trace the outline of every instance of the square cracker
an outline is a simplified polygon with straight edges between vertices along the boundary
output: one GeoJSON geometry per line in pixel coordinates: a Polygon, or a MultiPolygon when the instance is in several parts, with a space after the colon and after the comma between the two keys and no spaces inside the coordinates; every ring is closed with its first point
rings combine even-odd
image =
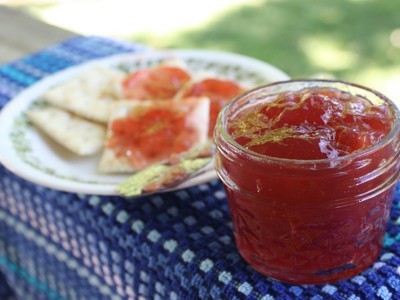
{"type": "MultiPolygon", "coordinates": [[[[179,101],[119,101],[114,103],[111,112],[107,135],[107,140],[98,169],[100,173],[132,173],[155,163],[168,160],[170,156],[177,153],[162,154],[156,161],[147,158],[145,153],[138,147],[137,149],[133,144],[129,150],[131,157],[125,156],[125,150],[118,154],[119,149],[109,145],[110,141],[115,137],[112,129],[113,122],[117,120],[125,120],[130,118],[136,121],[140,121],[143,113],[155,108],[159,109],[161,108],[172,113],[179,111],[185,111],[185,129],[189,128],[196,136],[196,141],[189,145],[189,149],[199,144],[205,143],[208,139],[209,105],[209,101],[207,97],[195,98],[194,97],[179,101]]],[[[154,126],[148,129],[154,134],[154,130],[159,130],[156,128],[163,128],[164,124],[158,120],[154,119],[154,126]]],[[[134,129],[129,129],[129,134],[138,135],[142,133],[134,129]]],[[[173,139],[179,137],[173,136],[171,142],[174,143],[173,139]]]]}
{"type": "Polygon", "coordinates": [[[42,96],[44,100],[52,105],[71,112],[84,118],[103,123],[107,123],[109,116],[110,106],[115,100],[121,98],[121,83],[125,75],[123,72],[116,69],[103,67],[99,66],[95,66],[72,78],[52,88],[42,96]]]}
{"type": "Polygon", "coordinates": [[[52,107],[47,107],[45,108],[32,110],[28,112],[28,118],[34,125],[63,147],[78,155],[91,155],[100,151],[103,147],[106,134],[106,127],[102,125],[79,118],[65,111],[52,107]]]}

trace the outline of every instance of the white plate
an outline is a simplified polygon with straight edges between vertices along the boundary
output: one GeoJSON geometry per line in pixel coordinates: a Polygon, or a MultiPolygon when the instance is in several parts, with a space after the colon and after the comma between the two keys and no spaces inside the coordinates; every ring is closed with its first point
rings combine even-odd
{"type": "MultiPolygon", "coordinates": [[[[72,154],[43,135],[30,125],[26,118],[26,112],[32,104],[47,90],[51,87],[62,82],[95,65],[128,67],[132,71],[136,69],[155,65],[169,57],[178,57],[186,61],[191,71],[204,70],[214,72],[218,77],[236,80],[245,85],[262,85],[270,82],[290,79],[287,75],[275,67],[261,61],[232,53],[201,50],[173,50],[162,52],[150,52],[138,54],[127,54],[113,56],[72,67],[48,77],[25,90],[7,104],[0,114],[0,162],[11,171],[29,181],[51,188],[64,191],[102,195],[117,195],[116,186],[129,176],[125,175],[104,175],[96,173],[97,167],[100,155],[84,158],[72,154]]],[[[210,171],[192,178],[175,188],[179,189],[200,184],[216,178],[216,171],[210,171]]]]}

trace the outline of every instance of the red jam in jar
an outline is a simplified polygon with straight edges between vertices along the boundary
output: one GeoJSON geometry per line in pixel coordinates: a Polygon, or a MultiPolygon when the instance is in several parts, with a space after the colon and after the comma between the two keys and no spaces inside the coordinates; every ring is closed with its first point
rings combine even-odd
{"type": "Polygon", "coordinates": [[[381,249],[395,185],[399,178],[399,154],[400,150],[399,113],[395,105],[381,94],[363,87],[339,81],[304,80],[274,83],[245,93],[231,101],[220,114],[214,136],[217,148],[216,167],[227,193],[236,242],[240,253],[249,264],[261,273],[282,281],[299,284],[321,284],[338,281],[356,275],[371,265],[378,257],[381,249]]]}

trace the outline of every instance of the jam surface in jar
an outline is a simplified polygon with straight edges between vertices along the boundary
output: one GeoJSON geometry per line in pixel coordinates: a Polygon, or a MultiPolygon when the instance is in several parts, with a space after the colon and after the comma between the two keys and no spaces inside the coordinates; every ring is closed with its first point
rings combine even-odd
{"type": "Polygon", "coordinates": [[[375,106],[367,100],[360,97],[352,97],[348,93],[337,90],[320,88],[312,88],[293,93],[283,93],[259,105],[250,107],[241,112],[229,123],[228,132],[238,143],[253,151],[269,156],[292,159],[331,159],[351,154],[357,151],[368,148],[383,139],[392,130],[393,116],[388,106],[375,106]]]}
{"type": "Polygon", "coordinates": [[[371,265],[379,256],[393,195],[394,186],[399,178],[399,130],[397,109],[386,98],[378,103],[368,101],[370,94],[360,96],[365,88],[359,87],[351,93],[347,91],[349,85],[342,83],[341,90],[324,82],[313,87],[303,87],[301,80],[274,84],[249,92],[227,106],[220,116],[215,133],[216,152],[216,168],[226,190],[238,250],[246,261],[260,273],[285,282],[300,284],[323,284],[340,280],[356,275],[371,265]],[[289,91],[269,92],[278,84],[290,85],[289,91]],[[301,86],[292,92],[292,85],[301,86]]]}

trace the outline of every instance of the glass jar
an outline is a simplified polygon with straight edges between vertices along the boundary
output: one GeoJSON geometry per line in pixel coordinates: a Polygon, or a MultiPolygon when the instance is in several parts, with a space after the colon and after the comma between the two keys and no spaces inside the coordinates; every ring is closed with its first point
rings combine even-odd
{"type": "Polygon", "coordinates": [[[285,282],[300,284],[321,284],[338,281],[355,275],[367,268],[377,259],[381,250],[385,229],[389,214],[395,185],[399,179],[400,153],[399,112],[393,103],[381,94],[367,88],[346,82],[323,80],[299,80],[273,83],[247,92],[234,99],[220,113],[214,135],[217,150],[216,157],[216,169],[227,193],[237,247],[243,258],[255,269],[263,274],[285,282]],[[249,150],[236,142],[227,132],[227,126],[241,110],[250,105],[261,103],[267,98],[288,91],[295,92],[314,87],[340,90],[355,96],[366,99],[375,105],[388,105],[394,117],[393,125],[389,134],[377,144],[349,155],[330,159],[306,160],[279,158],[265,155],[249,150]]]}

